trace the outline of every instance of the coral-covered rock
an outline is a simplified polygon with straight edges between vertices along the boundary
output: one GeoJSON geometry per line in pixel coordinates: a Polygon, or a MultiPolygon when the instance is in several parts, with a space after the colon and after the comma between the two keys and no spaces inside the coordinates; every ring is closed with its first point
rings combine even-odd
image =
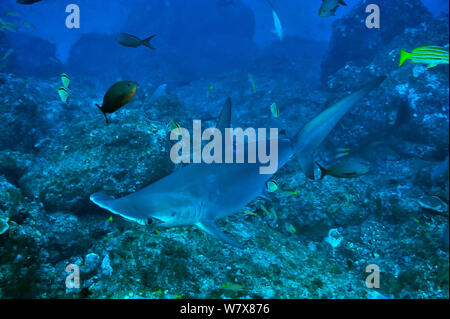
{"type": "Polygon", "coordinates": [[[52,76],[61,72],[62,63],[56,58],[56,45],[46,40],[39,37],[30,35],[23,33],[7,32],[8,43],[13,52],[9,57],[5,67],[3,71],[8,72],[14,71],[15,74],[26,75],[33,75],[38,74],[43,77],[48,76],[52,76]]]}
{"type": "MultiPolygon", "coordinates": [[[[448,151],[449,100],[448,91],[449,81],[448,74],[448,67],[441,65],[429,69],[424,65],[407,62],[401,67],[397,67],[401,47],[408,51],[425,44],[429,44],[430,38],[434,39],[432,44],[441,45],[448,43],[448,20],[435,20],[431,22],[423,23],[416,27],[405,29],[403,33],[395,37],[376,54],[372,63],[366,66],[358,66],[354,63],[349,63],[328,78],[328,87],[336,91],[345,91],[353,88],[366,79],[377,74],[387,74],[387,79],[382,85],[376,97],[371,100],[370,104],[362,104],[343,120],[341,125],[345,128],[347,136],[360,135],[359,140],[366,144],[372,140],[396,140],[390,144],[397,152],[406,156],[418,156],[424,159],[433,160],[441,159],[448,151]],[[364,124],[354,126],[355,121],[364,124]]],[[[331,137],[331,141],[337,146],[340,142],[331,137]]]]}
{"type": "Polygon", "coordinates": [[[120,121],[113,121],[107,126],[99,114],[92,114],[89,118],[81,118],[72,122],[70,127],[65,127],[53,135],[50,140],[41,147],[39,155],[28,172],[23,175],[19,182],[26,193],[34,196],[44,203],[48,211],[63,210],[86,212],[91,208],[89,198],[91,194],[101,190],[115,196],[121,196],[139,189],[168,174],[173,169],[173,164],[169,159],[170,142],[166,137],[168,133],[168,129],[165,124],[155,122],[153,128],[148,120],[133,115],[127,116],[120,121]]]}
{"type": "Polygon", "coordinates": [[[392,40],[396,36],[403,33],[408,28],[416,27],[422,23],[430,23],[433,19],[432,15],[420,0],[415,0],[404,2],[395,2],[388,0],[381,0],[376,3],[380,9],[380,29],[370,29],[366,27],[365,22],[368,15],[365,10],[368,3],[361,1],[347,14],[342,18],[335,21],[333,25],[333,30],[328,49],[321,65],[321,76],[323,83],[326,83],[328,77],[347,64],[351,63],[360,67],[366,66],[371,63],[376,54],[380,53],[392,40]]]}

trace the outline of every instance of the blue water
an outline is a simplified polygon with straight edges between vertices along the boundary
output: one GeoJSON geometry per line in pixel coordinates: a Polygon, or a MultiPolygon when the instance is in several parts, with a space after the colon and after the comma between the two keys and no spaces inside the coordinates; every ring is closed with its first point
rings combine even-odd
{"type": "MultiPolygon", "coordinates": [[[[367,1],[347,1],[331,17],[319,17],[320,1],[266,0],[157,0],[73,1],[43,0],[27,5],[5,0],[0,5],[0,298],[290,298],[449,298],[448,224],[449,182],[448,176],[449,133],[448,2],[439,0],[371,1],[379,7],[379,28],[367,27],[367,1]],[[192,225],[165,228],[150,218],[151,223],[144,226],[93,204],[89,195],[100,191],[117,198],[128,195],[186,166],[171,162],[170,151],[174,143],[169,137],[174,123],[191,131],[194,119],[202,120],[203,127],[214,127],[227,97],[232,101],[231,127],[278,128],[281,138],[294,141],[299,130],[326,109],[355,92],[378,76],[387,76],[382,84],[363,95],[323,140],[313,145],[313,161],[330,170],[323,176],[315,163],[315,179],[308,178],[301,162],[305,154],[298,152],[271,179],[278,185],[218,222],[219,228],[245,248],[235,248],[192,225]],[[123,103],[104,115],[95,105],[106,107],[103,99],[108,89],[120,80],[137,82],[137,89],[123,103]],[[401,48],[408,52],[422,46],[440,46],[436,64],[410,60],[399,66],[401,48]],[[332,167],[344,161],[364,163],[364,173],[353,166],[347,171],[332,172],[332,167]],[[116,39],[123,32],[139,39],[135,47],[126,46],[116,39]],[[65,284],[69,275],[79,273],[79,288],[65,284]],[[64,87],[61,72],[70,79],[70,86],[64,87]],[[282,26],[277,32],[274,11],[282,26]],[[155,34],[148,45],[141,41],[155,34]],[[370,274],[380,279],[367,279],[370,274]]],[[[246,183],[238,176],[224,186],[237,189],[246,183]]],[[[182,179],[172,187],[175,194],[190,180],[182,179]]],[[[173,203],[174,212],[182,211],[187,204],[173,203]]],[[[193,183],[202,176],[189,176],[193,183]]],[[[313,132],[324,126],[319,123],[313,132]]]]}

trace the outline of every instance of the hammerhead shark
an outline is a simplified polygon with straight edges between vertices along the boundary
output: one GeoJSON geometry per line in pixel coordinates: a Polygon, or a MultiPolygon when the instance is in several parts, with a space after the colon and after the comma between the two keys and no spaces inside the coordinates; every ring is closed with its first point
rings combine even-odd
{"type": "MultiPolygon", "coordinates": [[[[216,220],[236,213],[255,198],[264,194],[266,181],[274,174],[260,174],[259,170],[260,162],[254,163],[192,163],[153,183],[131,194],[116,199],[101,192],[95,193],[90,196],[90,200],[102,208],[143,225],[156,225],[163,227],[194,225],[218,239],[235,247],[242,248],[244,247],[226,235],[216,224],[216,220]]],[[[313,153],[344,115],[363,97],[376,88],[384,81],[385,75],[373,79],[361,88],[342,99],[325,110],[309,122],[298,132],[294,138],[282,137],[278,138],[278,170],[295,154],[298,154],[301,168],[307,177],[314,179],[313,153]]],[[[216,128],[222,131],[226,128],[230,128],[231,114],[231,101],[228,97],[223,107],[216,128]]]]}

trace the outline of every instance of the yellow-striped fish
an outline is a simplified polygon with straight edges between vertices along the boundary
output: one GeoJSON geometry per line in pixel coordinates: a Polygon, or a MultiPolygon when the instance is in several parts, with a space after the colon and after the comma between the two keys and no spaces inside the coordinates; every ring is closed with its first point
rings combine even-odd
{"type": "Polygon", "coordinates": [[[70,94],[66,87],[59,87],[57,90],[62,102],[67,103],[69,103],[69,100],[70,94]]]}
{"type": "Polygon", "coordinates": [[[270,107],[271,112],[274,118],[278,118],[280,114],[279,109],[276,103],[272,103],[270,107]]]}
{"type": "Polygon", "coordinates": [[[65,73],[61,73],[60,75],[63,86],[68,89],[70,88],[70,80],[69,76],[65,73]]]}
{"type": "Polygon", "coordinates": [[[449,50],[442,47],[436,46],[425,46],[421,47],[415,49],[410,52],[404,51],[406,50],[401,49],[400,55],[399,68],[406,60],[410,60],[413,63],[421,63],[426,64],[428,68],[432,68],[439,64],[449,64],[449,50]]]}

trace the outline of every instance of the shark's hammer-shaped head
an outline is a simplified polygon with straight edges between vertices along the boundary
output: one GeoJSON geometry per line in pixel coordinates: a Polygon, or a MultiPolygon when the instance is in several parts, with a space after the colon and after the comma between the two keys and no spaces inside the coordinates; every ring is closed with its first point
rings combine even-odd
{"type": "Polygon", "coordinates": [[[102,208],[128,219],[136,222],[142,225],[158,225],[163,227],[167,227],[188,224],[196,221],[200,212],[198,207],[190,205],[191,201],[188,197],[181,194],[171,193],[167,192],[161,193],[137,192],[121,198],[116,199],[101,192],[90,195],[90,200],[102,208]]]}

